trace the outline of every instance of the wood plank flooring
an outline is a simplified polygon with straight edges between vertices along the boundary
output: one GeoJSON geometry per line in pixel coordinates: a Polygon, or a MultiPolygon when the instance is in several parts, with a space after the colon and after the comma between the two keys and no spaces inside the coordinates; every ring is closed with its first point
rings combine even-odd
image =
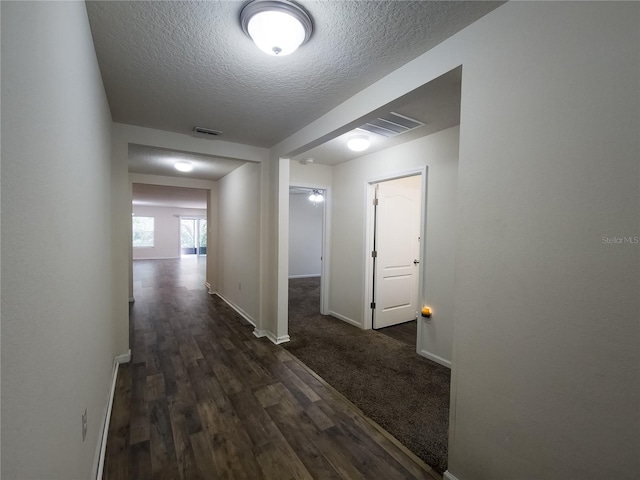
{"type": "Polygon", "coordinates": [[[253,328],[219,298],[208,294],[193,259],[134,261],[135,303],[131,308],[132,362],[119,369],[106,452],[104,479],[177,479],[184,480],[207,479],[441,479],[438,475],[368,419],[356,408],[285,350],[253,335],[253,328]]]}

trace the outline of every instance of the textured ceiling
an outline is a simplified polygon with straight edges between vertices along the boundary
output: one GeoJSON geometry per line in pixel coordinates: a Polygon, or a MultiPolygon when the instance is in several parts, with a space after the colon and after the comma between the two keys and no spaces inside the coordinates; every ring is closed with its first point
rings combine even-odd
{"type": "Polygon", "coordinates": [[[375,134],[355,130],[351,130],[328,141],[321,145],[291,157],[291,159],[304,163],[310,159],[315,163],[334,165],[347,161],[362,155],[367,154],[421,137],[432,134],[460,123],[461,82],[462,68],[458,67],[408,94],[373,112],[361,119],[359,125],[386,113],[394,112],[424,123],[424,125],[394,137],[388,138],[375,134]],[[352,152],[346,146],[347,142],[353,135],[366,133],[371,142],[370,148],[364,152],[352,152]]]}
{"type": "Polygon", "coordinates": [[[201,189],[176,187],[155,185],[140,184],[134,183],[132,186],[132,204],[135,206],[147,206],[174,207],[194,209],[207,209],[207,190],[201,189]]]}
{"type": "Polygon", "coordinates": [[[134,173],[154,175],[168,175],[178,177],[192,178],[204,180],[218,180],[246,162],[244,162],[201,154],[197,154],[141,145],[129,144],[128,150],[129,164],[129,172],[134,173]],[[174,166],[177,161],[183,161],[191,163],[194,167],[194,171],[187,173],[179,173],[174,166]]]}
{"type": "Polygon", "coordinates": [[[97,55],[114,121],[188,134],[195,125],[223,130],[223,140],[270,148],[366,87],[436,45],[498,6],[502,2],[464,1],[344,1],[300,1],[313,18],[314,32],[309,42],[288,57],[271,57],[259,51],[240,29],[239,14],[246,1],[174,2],[170,1],[136,2],[116,1],[86,2],[97,55]]]}

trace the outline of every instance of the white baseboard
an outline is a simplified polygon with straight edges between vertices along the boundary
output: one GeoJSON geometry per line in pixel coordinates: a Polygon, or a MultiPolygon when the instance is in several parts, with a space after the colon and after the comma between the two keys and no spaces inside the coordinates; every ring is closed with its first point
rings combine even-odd
{"type": "Polygon", "coordinates": [[[255,320],[240,308],[231,302],[218,292],[215,292],[215,294],[231,307],[254,327],[253,334],[258,338],[266,337],[273,343],[277,345],[291,341],[289,335],[277,337],[267,330],[261,330],[257,328],[257,325],[255,320]]]}
{"type": "Polygon", "coordinates": [[[224,297],[220,292],[216,292],[215,295],[216,295],[220,298],[232,308],[253,326],[256,327],[256,321],[248,314],[239,307],[234,304],[224,297]]]}
{"type": "Polygon", "coordinates": [[[266,336],[270,341],[276,345],[282,344],[290,341],[290,336],[288,335],[277,337],[270,332],[271,331],[266,331],[266,336]]]}
{"type": "Polygon", "coordinates": [[[289,279],[308,278],[320,277],[322,275],[319,273],[317,274],[311,274],[295,275],[291,275],[288,277],[289,279]]]}
{"type": "Polygon", "coordinates": [[[330,311],[329,314],[345,322],[355,326],[361,329],[363,329],[363,327],[361,323],[333,311],[330,311]]]}
{"type": "Polygon", "coordinates": [[[115,361],[119,364],[125,364],[130,362],[131,360],[131,349],[129,349],[126,353],[118,355],[115,357],[115,361]]]}
{"type": "Polygon", "coordinates": [[[452,474],[451,474],[448,470],[444,472],[443,479],[446,480],[459,480],[457,477],[452,474]]]}
{"type": "Polygon", "coordinates": [[[451,361],[449,361],[443,358],[433,354],[425,350],[421,350],[417,352],[420,355],[433,361],[450,369],[452,368],[451,361]]]}
{"type": "Polygon", "coordinates": [[[129,303],[134,303],[135,301],[134,297],[129,297],[129,303]]]}
{"type": "Polygon", "coordinates": [[[114,359],[111,385],[110,387],[106,409],[101,427],[96,450],[97,452],[94,462],[93,472],[95,472],[95,480],[102,480],[109,427],[114,398],[119,365],[127,363],[131,360],[131,351],[130,348],[126,354],[117,355],[114,359]]]}
{"type": "Polygon", "coordinates": [[[277,337],[267,330],[260,330],[256,328],[253,332],[254,336],[260,338],[267,337],[270,341],[276,345],[284,343],[291,341],[289,335],[281,336],[282,337],[277,337]]]}
{"type": "Polygon", "coordinates": [[[211,294],[215,294],[217,293],[213,290],[212,289],[211,284],[209,282],[205,282],[204,284],[207,289],[208,293],[211,294]]]}
{"type": "Polygon", "coordinates": [[[254,336],[255,336],[258,338],[262,338],[268,335],[266,330],[260,330],[256,328],[255,328],[253,332],[254,336]]]}

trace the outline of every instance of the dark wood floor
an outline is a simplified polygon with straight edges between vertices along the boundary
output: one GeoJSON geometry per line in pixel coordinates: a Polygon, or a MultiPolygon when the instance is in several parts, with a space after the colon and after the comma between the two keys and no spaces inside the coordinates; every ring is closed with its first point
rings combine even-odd
{"type": "Polygon", "coordinates": [[[323,478],[366,479],[436,479],[440,477],[367,419],[353,406],[285,350],[253,335],[252,328],[219,298],[207,294],[197,268],[190,270],[187,264],[196,260],[134,261],[135,303],[131,308],[132,362],[121,368],[118,377],[106,452],[104,479],[301,479],[323,478]]]}

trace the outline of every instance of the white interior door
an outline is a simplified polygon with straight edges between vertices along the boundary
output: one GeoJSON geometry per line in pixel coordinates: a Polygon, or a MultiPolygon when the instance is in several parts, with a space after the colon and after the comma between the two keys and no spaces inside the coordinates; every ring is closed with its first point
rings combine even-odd
{"type": "Polygon", "coordinates": [[[420,175],[378,183],[377,188],[377,197],[378,201],[376,209],[375,246],[374,301],[373,328],[382,328],[416,319],[418,310],[419,266],[420,254],[420,217],[421,179],[420,175]]]}

